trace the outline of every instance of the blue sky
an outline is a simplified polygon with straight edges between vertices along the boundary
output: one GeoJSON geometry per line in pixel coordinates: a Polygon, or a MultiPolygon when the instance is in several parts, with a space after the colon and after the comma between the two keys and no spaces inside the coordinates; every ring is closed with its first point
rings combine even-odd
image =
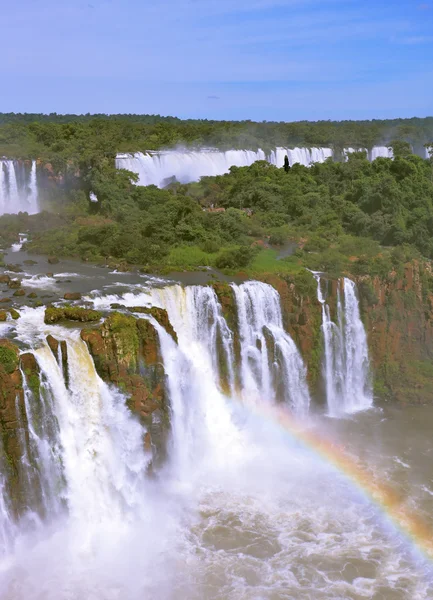
{"type": "Polygon", "coordinates": [[[155,113],[198,118],[272,120],[389,118],[433,115],[433,0],[76,0],[23,0],[16,2],[0,1],[1,30],[0,43],[0,112],[120,112],[155,113]]]}

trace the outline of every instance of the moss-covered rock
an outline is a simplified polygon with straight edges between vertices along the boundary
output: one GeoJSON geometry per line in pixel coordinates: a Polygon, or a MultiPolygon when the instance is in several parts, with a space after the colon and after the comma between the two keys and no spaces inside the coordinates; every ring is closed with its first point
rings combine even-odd
{"type": "Polygon", "coordinates": [[[153,447],[155,461],[164,455],[165,441],[169,426],[168,409],[165,380],[165,374],[161,356],[158,335],[152,324],[147,320],[115,312],[109,315],[102,325],[96,328],[82,330],[81,337],[86,343],[93,358],[98,373],[105,382],[115,384],[124,392],[127,398],[127,403],[131,410],[136,413],[147,428],[149,433],[147,444],[153,447]]]}
{"type": "Polygon", "coordinates": [[[3,310],[1,310],[0,313],[0,322],[5,322],[7,319],[7,312],[3,310]]]}
{"type": "Polygon", "coordinates": [[[26,503],[25,492],[20,481],[20,472],[24,450],[22,440],[26,440],[27,435],[27,423],[25,419],[24,398],[21,373],[19,369],[19,348],[8,340],[2,339],[0,343],[0,433],[4,457],[3,465],[6,489],[13,511],[17,516],[24,510],[26,503]]]}
{"type": "Polygon", "coordinates": [[[20,313],[14,309],[12,307],[8,312],[13,320],[16,320],[20,318],[20,313]]]}
{"type": "Polygon", "coordinates": [[[164,309],[152,306],[153,307],[133,307],[128,309],[132,312],[151,315],[171,336],[177,344],[178,340],[177,334],[175,331],[169,319],[167,311],[164,309]]]}
{"type": "Polygon", "coordinates": [[[52,324],[65,320],[76,321],[85,323],[86,322],[94,322],[99,321],[102,317],[102,313],[91,309],[87,309],[79,307],[64,306],[62,307],[50,307],[52,306],[46,308],[45,313],[45,323],[52,324]]]}

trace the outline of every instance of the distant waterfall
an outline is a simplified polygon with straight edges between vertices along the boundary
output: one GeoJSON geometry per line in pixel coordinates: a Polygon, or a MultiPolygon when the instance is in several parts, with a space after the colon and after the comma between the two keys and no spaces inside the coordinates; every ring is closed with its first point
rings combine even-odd
{"type": "MultiPolygon", "coordinates": [[[[284,156],[288,156],[290,166],[298,164],[308,167],[315,163],[322,163],[333,156],[332,148],[320,147],[297,147],[293,148],[285,147],[278,147],[268,153],[260,149],[256,151],[248,150],[241,150],[219,151],[214,149],[184,150],[172,150],[154,151],[144,154],[140,152],[133,154],[118,154],[116,160],[116,167],[120,169],[126,169],[139,175],[138,184],[143,186],[152,185],[162,188],[174,180],[183,183],[198,181],[201,177],[222,175],[228,173],[231,166],[243,167],[248,166],[259,160],[265,160],[278,167],[284,166],[284,156]]],[[[392,152],[388,147],[382,146],[372,147],[371,153],[367,153],[370,160],[380,157],[393,158],[392,152]]],[[[345,156],[360,149],[346,148],[343,152],[345,156]]]]}
{"type": "Polygon", "coordinates": [[[291,337],[283,328],[279,293],[271,286],[262,282],[250,281],[239,286],[232,284],[235,295],[238,314],[238,322],[241,347],[241,373],[242,393],[245,398],[258,402],[275,402],[279,400],[288,404],[296,414],[301,415],[308,413],[310,399],[306,379],[306,370],[299,352],[291,337]]]}
{"type": "Polygon", "coordinates": [[[372,149],[369,156],[370,160],[373,161],[377,158],[393,158],[393,153],[392,148],[385,146],[376,146],[372,148],[372,149]]]}
{"type": "Polygon", "coordinates": [[[36,160],[32,161],[30,169],[28,169],[26,164],[11,160],[2,159],[0,162],[0,214],[16,214],[20,212],[26,212],[31,215],[39,212],[38,193],[36,175],[36,160]]]}
{"type": "Polygon", "coordinates": [[[369,370],[369,362],[367,340],[364,327],[360,317],[359,306],[354,282],[344,277],[343,290],[344,295],[342,300],[340,288],[337,292],[337,311],[336,322],[331,321],[330,310],[322,291],[320,274],[315,274],[318,285],[318,299],[322,306],[322,328],[324,340],[324,352],[323,369],[325,381],[328,409],[330,416],[338,416],[345,413],[352,413],[370,408],[373,404],[373,400],[369,370]]]}
{"type": "Polygon", "coordinates": [[[261,150],[254,151],[248,150],[241,150],[219,151],[215,150],[181,151],[164,151],[145,154],[141,153],[131,154],[118,154],[116,161],[116,166],[139,174],[138,185],[155,185],[159,187],[164,187],[174,178],[181,183],[186,183],[197,181],[204,176],[213,176],[227,174],[231,166],[243,167],[248,166],[259,160],[265,160],[277,166],[284,166],[284,156],[288,154],[290,166],[296,163],[308,166],[315,162],[324,162],[328,157],[332,157],[332,150],[328,148],[277,148],[268,154],[261,150]]]}
{"type": "Polygon", "coordinates": [[[278,147],[273,151],[271,152],[268,158],[269,162],[279,167],[283,166],[285,156],[288,156],[290,167],[297,163],[307,167],[315,163],[323,163],[327,159],[333,157],[333,151],[329,148],[315,148],[317,147],[309,148],[290,148],[278,147]]]}

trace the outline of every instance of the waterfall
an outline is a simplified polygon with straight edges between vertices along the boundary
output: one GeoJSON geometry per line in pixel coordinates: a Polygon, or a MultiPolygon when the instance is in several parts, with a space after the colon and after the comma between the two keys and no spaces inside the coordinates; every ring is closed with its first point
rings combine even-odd
{"type": "Polygon", "coordinates": [[[158,323],[152,321],[159,334],[164,365],[168,378],[173,438],[172,443],[171,462],[176,465],[178,476],[184,479],[190,478],[193,471],[198,469],[198,463],[226,466],[240,450],[242,435],[232,420],[232,409],[225,394],[233,389],[234,379],[234,367],[232,334],[222,314],[220,305],[213,289],[205,286],[186,286],[177,285],[152,290],[153,303],[166,308],[170,321],[178,336],[178,346],[158,323]]]}
{"type": "Polygon", "coordinates": [[[21,164],[16,161],[4,159],[0,161],[0,214],[16,214],[20,212],[26,212],[31,215],[39,212],[38,195],[36,173],[36,161],[33,159],[29,172],[26,165],[21,164]]]}
{"type": "Polygon", "coordinates": [[[239,150],[221,151],[206,149],[191,151],[170,150],[157,152],[129,154],[119,154],[116,159],[116,166],[139,174],[138,185],[155,185],[159,187],[164,187],[174,178],[181,183],[187,183],[198,180],[204,176],[213,176],[227,174],[231,166],[241,167],[250,165],[259,160],[265,160],[279,167],[284,165],[284,155],[288,155],[290,165],[298,163],[308,167],[315,162],[324,162],[328,157],[332,157],[332,150],[328,148],[277,148],[267,155],[263,150],[239,150]]]}
{"type": "Polygon", "coordinates": [[[366,333],[360,315],[355,283],[347,278],[343,279],[343,291],[344,297],[342,301],[340,286],[337,291],[337,312],[336,324],[331,320],[330,308],[322,291],[320,274],[314,273],[318,286],[318,299],[322,306],[322,327],[324,342],[324,354],[323,367],[329,416],[335,417],[345,413],[352,413],[370,408],[373,403],[373,399],[370,379],[368,350],[366,333]]]}
{"type": "Polygon", "coordinates": [[[371,151],[370,154],[370,160],[373,161],[377,158],[393,158],[393,153],[392,149],[386,146],[374,146],[371,151]]]}
{"type": "MultiPolygon", "coordinates": [[[[333,149],[324,147],[297,147],[293,148],[285,147],[277,147],[268,153],[260,149],[256,151],[248,150],[238,150],[222,151],[204,148],[192,151],[186,150],[173,150],[153,151],[148,153],[118,154],[116,158],[116,168],[126,169],[139,175],[138,185],[155,185],[161,188],[166,186],[174,179],[182,184],[197,181],[204,176],[213,176],[227,174],[231,166],[241,167],[250,165],[259,160],[265,160],[278,167],[284,166],[284,156],[288,156],[290,166],[298,164],[308,167],[315,163],[322,163],[333,156],[333,149]]],[[[367,154],[372,161],[379,157],[393,158],[392,150],[385,146],[374,146],[367,154]]],[[[343,150],[343,154],[347,159],[347,154],[360,150],[348,147],[343,150]]]]}
{"type": "MultiPolygon", "coordinates": [[[[103,382],[97,374],[86,345],[80,338],[78,330],[43,327],[43,311],[29,309],[22,313],[22,323],[17,327],[18,339],[36,346],[33,352],[39,371],[38,386],[23,373],[24,404],[21,410],[17,399],[17,414],[21,452],[19,475],[26,497],[26,510],[19,528],[12,528],[7,496],[0,494],[0,537],[8,540],[10,546],[13,542],[13,537],[30,529],[26,524],[41,525],[37,515],[41,516],[46,523],[54,523],[61,515],[67,515],[80,549],[90,550],[94,532],[103,522],[110,530],[123,530],[127,523],[144,516],[145,476],[150,459],[144,448],[144,430],[126,406],[124,396],[103,382]],[[68,382],[60,364],[45,340],[45,334],[54,332],[66,340],[68,359],[68,382]],[[24,429],[24,413],[28,427],[24,429]]],[[[5,491],[4,481],[0,477],[0,493],[5,491]]]]}
{"type": "Polygon", "coordinates": [[[239,286],[232,284],[236,300],[241,350],[241,373],[242,395],[247,400],[258,402],[275,402],[279,400],[287,403],[296,414],[305,415],[308,411],[310,400],[306,380],[306,370],[301,357],[291,337],[283,328],[279,294],[272,286],[261,282],[249,281],[239,286]]]}
{"type": "Polygon", "coordinates": [[[204,176],[214,176],[228,173],[231,166],[248,166],[259,160],[266,160],[265,153],[260,149],[256,151],[244,150],[233,150],[224,152],[212,151],[164,151],[146,154],[139,153],[131,155],[118,155],[116,161],[117,168],[124,168],[139,174],[138,185],[155,185],[159,187],[165,187],[173,177],[181,183],[187,183],[198,180],[204,176]]]}
{"type": "MultiPolygon", "coordinates": [[[[24,398],[24,403],[28,427],[30,450],[33,464],[37,466],[38,483],[40,488],[41,498],[41,511],[44,516],[54,517],[62,512],[63,504],[63,497],[64,481],[62,467],[62,448],[60,444],[58,423],[55,414],[53,393],[48,380],[42,371],[38,385],[39,395],[35,394],[29,385],[25,373],[21,371],[23,380],[24,398]]],[[[49,354],[49,348],[38,350],[37,356],[41,361],[44,354],[49,354]]]]}

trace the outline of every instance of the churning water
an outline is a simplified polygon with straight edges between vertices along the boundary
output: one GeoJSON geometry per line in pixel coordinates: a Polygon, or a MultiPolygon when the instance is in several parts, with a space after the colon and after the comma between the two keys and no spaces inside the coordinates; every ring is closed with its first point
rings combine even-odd
{"type": "MultiPolygon", "coordinates": [[[[320,430],[373,470],[378,469],[390,484],[402,487],[414,509],[426,514],[433,506],[428,460],[416,461],[420,451],[426,456],[433,451],[429,429],[407,424],[397,412],[364,411],[348,420],[312,416],[304,364],[293,341],[283,328],[278,294],[272,287],[258,281],[232,286],[236,301],[237,332],[227,322],[213,288],[196,286],[136,287],[121,295],[93,294],[89,299],[101,309],[116,301],[128,306],[164,306],[178,337],[178,343],[149,315],[159,337],[170,400],[171,430],[167,462],[152,478],[146,474],[150,458],[143,446],[143,428],[126,407],[123,395],[100,380],[87,349],[76,330],[43,324],[43,309],[24,309],[15,331],[23,347],[30,347],[40,368],[43,390],[42,423],[33,410],[31,386],[27,385],[24,406],[30,426],[29,459],[20,475],[29,479],[29,516],[15,525],[7,498],[0,495],[0,541],[4,548],[0,564],[0,593],[2,600],[230,600],[329,599],[422,600],[433,596],[429,569],[370,502],[332,466],[255,410],[256,405],[277,403],[303,419],[301,426],[320,430]],[[44,339],[50,333],[67,344],[68,376],[44,339]],[[46,517],[39,519],[32,515],[31,489],[38,492],[46,517]],[[407,445],[390,433],[405,428],[407,445]]],[[[347,282],[341,302],[347,349],[358,333],[355,289],[347,282]]],[[[346,369],[355,369],[360,356],[346,349],[346,369]]],[[[425,412],[422,423],[433,422],[432,410],[425,412]]]]}

